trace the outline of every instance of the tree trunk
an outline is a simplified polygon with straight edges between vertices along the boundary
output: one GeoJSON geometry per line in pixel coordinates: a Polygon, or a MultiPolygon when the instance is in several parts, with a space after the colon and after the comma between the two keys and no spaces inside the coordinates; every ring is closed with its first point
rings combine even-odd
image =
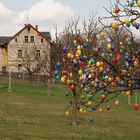
{"type": "Polygon", "coordinates": [[[72,111],[72,115],[71,122],[72,120],[72,125],[77,125],[76,111],[77,109],[77,97],[78,96],[74,95],[73,106],[72,111]]]}

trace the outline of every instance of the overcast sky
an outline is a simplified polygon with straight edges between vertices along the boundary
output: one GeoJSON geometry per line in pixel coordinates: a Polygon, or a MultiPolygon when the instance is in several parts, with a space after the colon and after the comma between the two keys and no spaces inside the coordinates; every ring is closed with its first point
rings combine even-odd
{"type": "MultiPolygon", "coordinates": [[[[58,27],[59,31],[63,31],[62,30],[69,19],[74,16],[80,16],[82,20],[83,19],[86,18],[88,19],[89,14],[92,12],[97,12],[97,16],[104,16],[108,14],[103,7],[109,8],[110,6],[109,0],[0,0],[0,36],[5,36],[9,35],[11,36],[15,34],[17,32],[23,27],[25,23],[29,23],[33,25],[39,25],[39,30],[42,31],[49,31],[53,34],[54,25],[58,24],[58,27]],[[27,19],[28,16],[28,21],[27,19]]],[[[139,32],[134,29],[133,28],[134,33],[139,34],[137,33],[139,32]]],[[[121,0],[121,2],[126,2],[126,0],[121,0]]],[[[115,0],[111,0],[112,4],[115,0]]]]}
{"type": "Polygon", "coordinates": [[[87,18],[92,11],[98,13],[98,15],[104,15],[105,11],[102,6],[109,7],[109,0],[0,0],[0,36],[5,35],[12,35],[16,33],[19,29],[23,27],[23,26],[27,21],[33,25],[34,25],[38,24],[40,30],[51,31],[54,24],[58,25],[60,29],[62,29],[64,25],[69,18],[73,16],[79,16],[82,18],[87,18]],[[27,20],[26,16],[30,18],[27,20]]]}

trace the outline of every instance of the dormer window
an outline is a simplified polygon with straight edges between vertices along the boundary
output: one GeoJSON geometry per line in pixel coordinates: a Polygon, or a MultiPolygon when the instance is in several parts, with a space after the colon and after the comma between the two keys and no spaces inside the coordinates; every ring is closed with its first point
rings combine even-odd
{"type": "Polygon", "coordinates": [[[28,31],[30,31],[30,27],[28,27],[28,31]]]}

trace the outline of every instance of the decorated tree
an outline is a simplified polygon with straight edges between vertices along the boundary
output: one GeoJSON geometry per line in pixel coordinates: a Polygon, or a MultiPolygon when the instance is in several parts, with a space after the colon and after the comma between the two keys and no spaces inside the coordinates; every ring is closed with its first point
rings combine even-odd
{"type": "MultiPolygon", "coordinates": [[[[111,26],[104,26],[103,29],[99,29],[97,26],[98,21],[96,20],[95,16],[91,16],[88,23],[84,22],[83,28],[78,28],[79,19],[71,22],[66,29],[66,30],[60,40],[62,48],[62,52],[60,56],[61,59],[56,63],[56,70],[54,71],[54,75],[55,79],[60,81],[68,86],[68,90],[66,92],[66,96],[72,97],[72,101],[71,101],[66,108],[66,115],[70,115],[69,114],[71,110],[71,120],[73,125],[77,124],[76,114],[77,110],[82,113],[98,110],[101,114],[103,110],[100,104],[106,104],[107,111],[111,109],[110,108],[109,101],[116,98],[115,106],[119,106],[119,101],[117,97],[122,94],[129,96],[133,90],[139,89],[140,87],[138,83],[138,76],[136,71],[139,67],[139,63],[138,48],[134,44],[132,36],[132,33],[127,31],[127,38],[126,35],[126,31],[123,27],[119,27],[119,22],[117,30],[107,29],[111,26]]],[[[137,110],[138,108],[137,98],[137,94],[135,94],[136,100],[134,105],[134,109],[137,110]]],[[[91,123],[94,119],[90,118],[91,123]]],[[[101,21],[99,22],[103,25],[101,21]]],[[[119,3],[117,0],[117,4],[119,3]]]]}

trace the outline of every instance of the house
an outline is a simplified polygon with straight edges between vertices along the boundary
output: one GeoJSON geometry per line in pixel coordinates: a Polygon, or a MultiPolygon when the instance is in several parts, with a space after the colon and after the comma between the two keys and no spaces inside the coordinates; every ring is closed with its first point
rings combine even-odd
{"type": "MultiPolygon", "coordinates": [[[[51,36],[49,32],[41,32],[38,30],[38,26],[37,24],[34,28],[31,24],[25,24],[23,28],[14,35],[10,37],[1,36],[0,39],[0,71],[3,73],[11,71],[16,73],[22,71],[26,72],[28,69],[32,70],[31,71],[35,69],[35,65],[36,66],[40,67],[37,65],[40,64],[41,60],[43,61],[43,57],[44,59],[44,63],[46,58],[47,59],[46,63],[48,63],[46,65],[49,70],[50,66],[50,52],[51,40],[51,36]],[[29,59],[28,64],[24,63],[29,59]],[[26,58],[27,56],[28,54],[28,58],[26,58]],[[28,67],[29,65],[29,68],[27,68],[28,67]],[[29,63],[30,61],[30,65],[29,63]]],[[[36,72],[40,72],[38,71],[36,70],[36,72]]]]}

